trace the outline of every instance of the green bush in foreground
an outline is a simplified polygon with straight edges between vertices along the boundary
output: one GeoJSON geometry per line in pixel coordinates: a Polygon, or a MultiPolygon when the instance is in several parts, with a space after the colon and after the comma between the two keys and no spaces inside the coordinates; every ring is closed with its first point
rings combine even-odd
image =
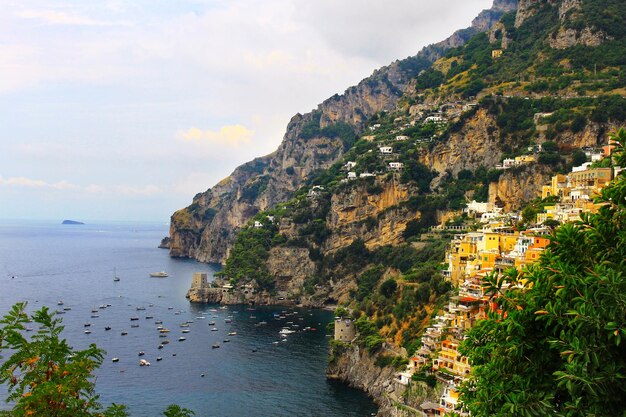
{"type": "Polygon", "coordinates": [[[563,225],[554,232],[553,240],[538,263],[522,271],[511,270],[503,277],[491,276],[489,290],[502,309],[501,313],[490,313],[488,318],[477,323],[462,346],[462,351],[472,362],[472,374],[462,390],[462,400],[473,416],[626,416],[626,276],[626,177],[622,176],[605,189],[598,201],[604,203],[597,214],[585,215],[580,221],[563,225]],[[502,285],[504,281],[514,284],[508,290],[502,285]]]}

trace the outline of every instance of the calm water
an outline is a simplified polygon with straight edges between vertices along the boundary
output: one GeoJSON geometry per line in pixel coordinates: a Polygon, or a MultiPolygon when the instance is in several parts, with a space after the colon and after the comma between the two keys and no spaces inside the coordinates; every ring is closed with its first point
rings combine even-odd
{"type": "MultiPolygon", "coordinates": [[[[187,260],[170,259],[166,251],[155,248],[161,237],[167,234],[167,225],[122,223],[74,226],[39,222],[5,222],[0,223],[0,314],[4,315],[15,301],[28,301],[30,311],[45,305],[56,309],[71,308],[62,315],[66,336],[75,348],[83,348],[93,342],[108,352],[103,365],[97,372],[97,389],[104,405],[113,402],[127,404],[133,416],[158,416],[168,404],[176,403],[194,410],[197,416],[368,416],[377,410],[363,393],[324,379],[328,341],[324,331],[327,322],[332,318],[329,312],[303,309],[261,308],[251,311],[242,306],[221,309],[217,306],[192,305],[184,297],[194,272],[203,271],[212,275],[218,267],[187,260]],[[155,320],[161,320],[170,331],[167,338],[171,342],[158,350],[163,338],[159,337],[155,320]],[[278,332],[286,325],[297,331],[282,342],[278,332]],[[168,270],[169,278],[149,278],[149,272],[168,270]],[[138,351],[144,351],[150,367],[139,367],[138,351]],[[84,334],[84,323],[91,323],[91,334],[84,334]],[[113,282],[114,268],[121,281],[113,282]],[[286,310],[285,319],[274,317],[286,310]],[[179,324],[192,321],[186,329],[179,324]],[[121,358],[117,364],[111,361],[112,357],[121,358]],[[213,343],[220,343],[220,348],[212,349],[213,343]],[[97,317],[92,317],[92,309],[97,309],[97,317]],[[307,326],[318,330],[304,331],[307,326]],[[177,341],[185,335],[186,341],[177,341]],[[56,305],[62,299],[63,306],[56,305]]],[[[0,397],[5,398],[5,388],[0,386],[0,397]]]]}

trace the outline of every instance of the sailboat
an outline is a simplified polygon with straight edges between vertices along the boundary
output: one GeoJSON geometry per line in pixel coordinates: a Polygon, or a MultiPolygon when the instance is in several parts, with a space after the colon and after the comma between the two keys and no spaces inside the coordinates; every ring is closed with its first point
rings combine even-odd
{"type": "Polygon", "coordinates": [[[117,276],[116,272],[116,268],[114,268],[114,276],[113,281],[115,282],[119,282],[120,280],[121,279],[117,276]]]}

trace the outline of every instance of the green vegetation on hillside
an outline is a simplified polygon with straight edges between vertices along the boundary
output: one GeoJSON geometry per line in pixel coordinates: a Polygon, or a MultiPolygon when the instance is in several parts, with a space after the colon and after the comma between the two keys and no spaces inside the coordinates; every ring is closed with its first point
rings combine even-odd
{"type": "Polygon", "coordinates": [[[598,46],[577,45],[563,49],[551,48],[549,39],[559,31],[558,7],[545,3],[537,6],[536,12],[519,27],[514,27],[515,13],[505,14],[501,21],[506,29],[495,31],[496,43],[491,43],[486,33],[475,34],[465,45],[448,50],[444,58],[450,65],[446,71],[432,67],[422,72],[416,79],[417,91],[431,90],[456,94],[463,98],[475,96],[485,88],[493,87],[535,93],[544,92],[552,94],[566,90],[576,91],[581,96],[593,91],[609,92],[623,87],[626,81],[624,57],[626,53],[625,29],[626,25],[622,2],[618,0],[602,1],[584,0],[580,10],[572,9],[564,22],[565,28],[576,29],[579,33],[588,28],[597,33],[605,33],[608,37],[598,46]],[[504,36],[508,46],[500,58],[491,58],[492,51],[500,48],[504,36]]]}
{"type": "Polygon", "coordinates": [[[310,139],[314,137],[318,137],[339,138],[343,144],[344,150],[350,149],[357,139],[357,136],[352,127],[343,122],[337,122],[322,128],[320,125],[321,123],[321,111],[317,111],[313,113],[313,119],[303,126],[299,136],[303,139],[310,139]]]}

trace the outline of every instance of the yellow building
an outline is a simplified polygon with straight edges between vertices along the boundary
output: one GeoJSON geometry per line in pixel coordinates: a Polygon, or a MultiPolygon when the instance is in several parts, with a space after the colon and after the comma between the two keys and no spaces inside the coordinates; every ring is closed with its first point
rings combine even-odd
{"type": "Polygon", "coordinates": [[[535,156],[533,155],[524,155],[516,157],[515,158],[515,164],[517,165],[522,164],[535,162],[535,156]]]}
{"type": "Polygon", "coordinates": [[[477,252],[476,246],[476,242],[472,242],[466,235],[462,235],[459,239],[454,240],[448,257],[449,263],[450,279],[454,285],[458,285],[459,281],[465,276],[466,272],[467,263],[470,259],[474,259],[477,252]]]}
{"type": "Polygon", "coordinates": [[[483,250],[486,251],[500,251],[500,236],[498,233],[494,232],[485,232],[484,235],[484,246],[483,250]]]}
{"type": "Polygon", "coordinates": [[[569,173],[569,180],[571,188],[578,187],[584,187],[601,188],[608,184],[612,179],[612,168],[596,168],[587,170],[569,173]]]}
{"type": "Polygon", "coordinates": [[[561,197],[566,194],[566,192],[568,181],[567,176],[562,174],[558,174],[553,176],[551,180],[551,184],[546,186],[542,186],[542,200],[550,196],[559,196],[561,197]]]}
{"type": "Polygon", "coordinates": [[[513,250],[517,241],[519,236],[519,232],[514,232],[512,233],[503,233],[499,235],[499,249],[501,253],[503,252],[507,253],[513,250]]]}
{"type": "Polygon", "coordinates": [[[479,252],[478,257],[481,263],[481,270],[488,269],[492,269],[495,267],[496,261],[499,255],[496,248],[496,250],[486,251],[479,252]]]}
{"type": "Polygon", "coordinates": [[[459,376],[464,376],[470,374],[470,367],[468,358],[461,355],[458,351],[459,342],[448,340],[444,340],[441,344],[441,349],[437,358],[433,362],[433,369],[439,369],[444,368],[453,374],[459,376]]]}
{"type": "Polygon", "coordinates": [[[502,56],[503,52],[503,50],[501,49],[495,49],[497,50],[492,50],[492,58],[495,59],[496,59],[502,56]]]}

